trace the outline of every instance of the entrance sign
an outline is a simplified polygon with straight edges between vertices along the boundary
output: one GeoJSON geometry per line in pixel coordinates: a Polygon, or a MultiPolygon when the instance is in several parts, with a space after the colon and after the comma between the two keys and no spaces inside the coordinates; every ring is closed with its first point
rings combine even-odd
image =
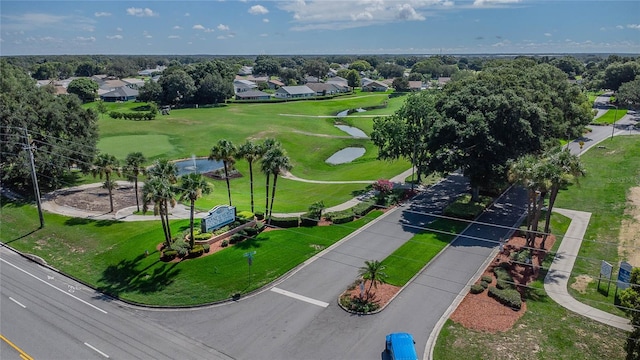
{"type": "Polygon", "coordinates": [[[600,276],[609,279],[611,278],[612,270],[613,266],[607,262],[603,260],[602,259],[601,266],[600,276]]]}
{"type": "Polygon", "coordinates": [[[620,289],[625,289],[629,287],[630,287],[630,282],[632,267],[628,262],[627,262],[622,261],[620,265],[620,268],[618,273],[617,286],[620,289]]]}
{"type": "Polygon", "coordinates": [[[234,221],[236,216],[236,208],[232,206],[224,205],[218,205],[208,212],[208,213],[201,221],[201,232],[210,232],[234,221]]]}

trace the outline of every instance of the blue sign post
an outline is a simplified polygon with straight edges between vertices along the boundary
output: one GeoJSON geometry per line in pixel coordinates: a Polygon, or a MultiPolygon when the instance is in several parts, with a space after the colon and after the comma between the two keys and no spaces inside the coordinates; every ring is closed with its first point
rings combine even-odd
{"type": "Polygon", "coordinates": [[[620,289],[624,290],[630,286],[631,272],[633,268],[632,265],[627,262],[621,262],[616,285],[617,285],[616,292],[615,296],[617,297],[617,290],[620,289]]]}
{"type": "Polygon", "coordinates": [[[250,288],[251,280],[251,268],[253,261],[253,257],[256,253],[256,251],[252,251],[250,252],[244,253],[244,257],[248,258],[247,259],[249,270],[249,286],[250,288]]]}

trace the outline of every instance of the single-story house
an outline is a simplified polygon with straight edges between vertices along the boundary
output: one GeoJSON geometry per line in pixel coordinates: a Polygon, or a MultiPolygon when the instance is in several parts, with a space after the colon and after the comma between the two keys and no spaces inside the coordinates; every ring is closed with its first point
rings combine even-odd
{"type": "Polygon", "coordinates": [[[154,69],[146,69],[138,72],[138,75],[143,76],[152,76],[155,74],[163,72],[166,68],[166,66],[158,66],[154,69]]]}
{"type": "Polygon", "coordinates": [[[286,85],[281,81],[274,79],[270,79],[267,83],[269,87],[269,88],[274,90],[284,86],[286,85]]]}
{"type": "Polygon", "coordinates": [[[100,95],[101,100],[108,102],[127,101],[132,100],[136,100],[139,93],[138,90],[132,89],[126,86],[122,86],[104,94],[100,95]]]}
{"type": "Polygon", "coordinates": [[[316,95],[316,92],[304,85],[299,86],[284,86],[275,91],[275,98],[297,98],[312,97],[316,95]]]}
{"type": "Polygon", "coordinates": [[[408,81],[409,85],[409,89],[412,91],[419,91],[423,89],[422,81],[408,81]]]}
{"type": "Polygon", "coordinates": [[[251,81],[243,79],[235,79],[233,83],[235,93],[238,94],[238,93],[253,90],[257,88],[258,86],[257,84],[251,81]]]}
{"type": "Polygon", "coordinates": [[[334,77],[326,81],[326,83],[333,84],[335,84],[339,86],[346,87],[348,90],[348,80],[344,78],[337,76],[334,77]]]}
{"type": "Polygon", "coordinates": [[[235,95],[237,101],[238,100],[269,100],[271,97],[271,95],[267,93],[257,90],[248,90],[250,91],[246,91],[240,92],[235,95]]]}
{"type": "Polygon", "coordinates": [[[127,82],[117,79],[114,79],[110,80],[104,80],[100,83],[99,81],[99,88],[106,90],[114,90],[122,87],[126,87],[128,84],[127,82]]]}
{"type": "Polygon", "coordinates": [[[305,83],[316,83],[320,82],[319,78],[318,78],[314,76],[309,75],[305,77],[304,80],[305,83]]]}
{"type": "Polygon", "coordinates": [[[125,78],[121,80],[126,83],[128,87],[129,87],[136,90],[143,86],[144,86],[145,83],[144,80],[136,78],[125,78]]]}
{"type": "Polygon", "coordinates": [[[389,86],[387,84],[380,82],[376,81],[372,81],[362,86],[362,91],[381,92],[385,92],[388,90],[389,86]]]}
{"type": "Polygon", "coordinates": [[[330,83],[307,83],[306,86],[316,92],[316,95],[320,96],[329,95],[333,95],[339,93],[347,92],[349,89],[345,90],[342,86],[330,83]]]}
{"type": "Polygon", "coordinates": [[[251,75],[253,70],[253,67],[247,66],[241,66],[243,67],[239,69],[238,74],[242,76],[251,75]]]}

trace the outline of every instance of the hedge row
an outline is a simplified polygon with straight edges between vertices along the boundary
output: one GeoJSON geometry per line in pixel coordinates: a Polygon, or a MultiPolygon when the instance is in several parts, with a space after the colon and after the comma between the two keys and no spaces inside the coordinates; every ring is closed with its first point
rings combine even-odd
{"type": "Polygon", "coordinates": [[[152,120],[156,118],[156,113],[152,112],[122,112],[110,111],[109,116],[114,119],[138,120],[152,120]]]}
{"type": "Polygon", "coordinates": [[[488,290],[488,295],[496,299],[501,303],[514,309],[518,310],[521,308],[522,304],[520,293],[516,290],[512,288],[504,289],[499,289],[491,285],[488,290]]]}
{"type": "Polygon", "coordinates": [[[359,217],[363,216],[367,214],[375,208],[375,201],[373,200],[369,200],[357,204],[357,205],[352,208],[353,213],[357,216],[359,217]]]}
{"type": "Polygon", "coordinates": [[[298,227],[300,221],[299,217],[272,217],[270,221],[270,224],[277,227],[286,228],[298,227]]]}

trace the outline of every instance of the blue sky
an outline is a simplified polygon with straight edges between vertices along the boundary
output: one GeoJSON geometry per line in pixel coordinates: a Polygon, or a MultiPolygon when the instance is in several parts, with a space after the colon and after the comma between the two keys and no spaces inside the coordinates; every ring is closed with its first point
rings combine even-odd
{"type": "Polygon", "coordinates": [[[252,55],[259,54],[469,54],[492,53],[640,53],[640,0],[611,1],[577,0],[344,0],[243,1],[239,0],[163,1],[104,1],[100,0],[70,1],[9,1],[1,0],[0,5],[0,55],[107,54],[143,55],[170,54],[252,55]]]}

